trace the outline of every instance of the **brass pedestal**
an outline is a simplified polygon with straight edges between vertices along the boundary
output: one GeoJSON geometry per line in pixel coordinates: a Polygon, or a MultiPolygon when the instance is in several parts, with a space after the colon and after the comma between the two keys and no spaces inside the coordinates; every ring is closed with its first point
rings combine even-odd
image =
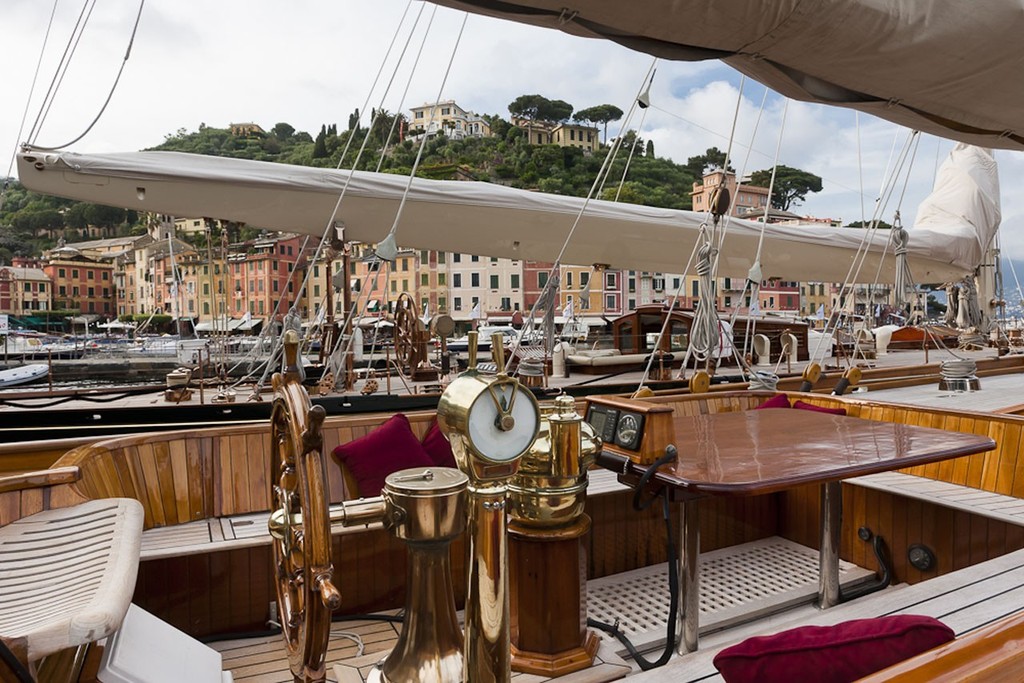
{"type": "Polygon", "coordinates": [[[525,526],[514,521],[509,524],[509,537],[512,620],[511,629],[513,670],[552,677],[560,676],[590,667],[593,663],[600,642],[598,636],[586,628],[586,552],[584,541],[591,526],[591,519],[585,513],[568,526],[545,528],[525,526]]]}
{"type": "Polygon", "coordinates": [[[463,635],[456,616],[449,552],[451,541],[464,531],[466,516],[466,475],[454,469],[433,467],[405,470],[388,476],[383,494],[388,506],[392,532],[407,543],[409,554],[407,577],[407,595],[403,627],[395,647],[387,657],[373,668],[366,680],[378,683],[460,683],[463,679],[463,635]]]}

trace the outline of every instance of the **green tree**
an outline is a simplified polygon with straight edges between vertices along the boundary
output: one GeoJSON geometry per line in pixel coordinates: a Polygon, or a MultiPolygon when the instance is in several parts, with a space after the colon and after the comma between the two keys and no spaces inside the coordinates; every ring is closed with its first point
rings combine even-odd
{"type": "Polygon", "coordinates": [[[322,125],[321,130],[317,136],[314,143],[313,153],[312,155],[314,159],[327,157],[326,138],[326,126],[322,125]]]}
{"type": "Polygon", "coordinates": [[[652,140],[648,140],[646,146],[645,156],[649,158],[655,158],[655,151],[654,144],[652,140]]]}
{"type": "Polygon", "coordinates": [[[278,122],[271,130],[272,135],[281,141],[289,140],[295,132],[295,128],[289,124],[284,122],[278,122]]]}
{"type": "Polygon", "coordinates": [[[572,114],[574,106],[562,100],[543,100],[541,107],[538,112],[538,117],[543,120],[555,122],[563,122],[568,120],[572,114]]]}
{"type": "MultiPolygon", "coordinates": [[[[821,177],[808,172],[783,165],[776,167],[774,185],[772,191],[771,203],[773,207],[785,211],[797,204],[802,203],[809,192],[820,192],[823,186],[821,177]]],[[[771,182],[772,173],[771,169],[757,171],[751,174],[750,184],[767,188],[771,182]]]]}
{"type": "Polygon", "coordinates": [[[607,126],[609,122],[620,120],[624,114],[622,110],[615,105],[607,104],[603,104],[577,111],[573,118],[577,121],[603,124],[603,136],[606,143],[607,141],[607,126]]]}
{"type": "Polygon", "coordinates": [[[349,115],[348,122],[348,130],[350,131],[359,130],[359,125],[360,113],[358,107],[353,113],[349,115]]]}
{"type": "MultiPolygon", "coordinates": [[[[720,168],[724,167],[726,160],[726,153],[720,150],[716,147],[711,147],[706,150],[704,154],[691,157],[688,158],[686,166],[697,180],[701,179],[706,172],[713,168],[720,168]]],[[[735,171],[730,164],[729,171],[735,171]]]]}

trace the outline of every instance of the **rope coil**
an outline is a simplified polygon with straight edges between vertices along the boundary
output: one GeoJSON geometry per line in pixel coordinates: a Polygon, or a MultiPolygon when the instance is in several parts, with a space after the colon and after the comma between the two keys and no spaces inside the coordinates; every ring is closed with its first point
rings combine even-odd
{"type": "Polygon", "coordinates": [[[958,359],[943,361],[940,365],[940,376],[946,380],[969,379],[974,377],[976,372],[977,366],[976,361],[972,359],[958,359]]]}

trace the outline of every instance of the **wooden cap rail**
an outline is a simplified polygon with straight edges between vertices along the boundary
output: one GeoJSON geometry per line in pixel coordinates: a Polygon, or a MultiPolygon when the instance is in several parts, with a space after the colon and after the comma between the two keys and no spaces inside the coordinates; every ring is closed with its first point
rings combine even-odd
{"type": "Polygon", "coordinates": [[[1017,614],[1000,620],[989,626],[977,630],[863,679],[860,683],[977,683],[1016,682],[1024,679],[1024,614],[1017,614]]]}

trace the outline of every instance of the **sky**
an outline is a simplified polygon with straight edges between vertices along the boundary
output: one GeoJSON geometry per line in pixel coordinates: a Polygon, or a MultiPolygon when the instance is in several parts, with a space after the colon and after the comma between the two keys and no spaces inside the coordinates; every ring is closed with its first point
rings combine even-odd
{"type": "MultiPolygon", "coordinates": [[[[652,65],[652,58],[613,44],[463,13],[409,0],[310,1],[250,0],[147,0],[129,58],[107,108],[91,131],[68,149],[81,152],[121,152],[153,147],[178,130],[252,121],[267,129],[282,121],[315,135],[323,123],[345,126],[352,110],[381,107],[393,112],[440,99],[454,99],[466,110],[509,117],[507,105],[519,95],[536,93],[573,104],[577,110],[609,102],[628,112],[652,65]],[[412,32],[403,60],[397,58],[412,32]]],[[[778,147],[778,163],[821,175],[825,189],[793,209],[800,214],[854,221],[872,216],[889,167],[910,133],[907,129],[849,110],[786,100],[719,62],[658,62],[650,96],[653,106],[631,120],[609,123],[609,136],[625,123],[653,142],[657,154],[681,163],[712,146],[728,149],[733,121],[732,165],[742,173],[771,168],[778,147]]],[[[0,12],[0,45],[4,61],[3,97],[0,101],[0,177],[21,141],[31,138],[43,146],[63,144],[83,133],[101,109],[126,53],[139,5],[126,0],[97,2],[45,117],[40,115],[42,102],[85,0],[58,0],[45,51],[43,44],[54,3],[43,0],[4,0],[0,12]],[[42,60],[34,90],[33,79],[42,50],[42,60]]],[[[954,143],[922,134],[909,172],[897,182],[895,196],[878,215],[891,223],[898,203],[904,225],[912,225],[919,204],[931,190],[936,170],[954,143]]],[[[1014,192],[1024,174],[1024,154],[997,150],[1002,192],[1002,248],[1005,256],[1024,260],[1024,199],[1014,192]]]]}

